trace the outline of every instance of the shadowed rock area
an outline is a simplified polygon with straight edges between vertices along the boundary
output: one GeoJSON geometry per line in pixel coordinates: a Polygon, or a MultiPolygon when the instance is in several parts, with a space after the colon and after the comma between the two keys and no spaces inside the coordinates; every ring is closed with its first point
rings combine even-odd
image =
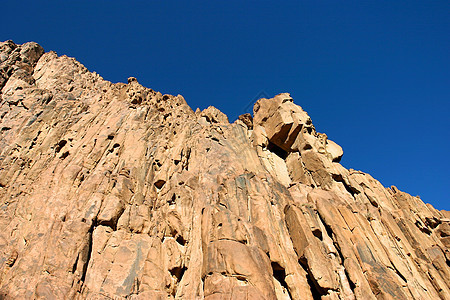
{"type": "Polygon", "coordinates": [[[386,188],[368,174],[344,168],[339,162],[344,152],[339,145],[316,131],[308,114],[286,93],[256,101],[252,116],[246,113],[231,125],[226,115],[213,107],[195,113],[181,96],[163,95],[140,85],[134,77],[126,83],[113,84],[90,72],[75,59],[44,51],[37,43],[15,44],[9,41],[0,43],[0,299],[373,299],[450,299],[450,212],[441,211],[394,187],[386,188]]]}

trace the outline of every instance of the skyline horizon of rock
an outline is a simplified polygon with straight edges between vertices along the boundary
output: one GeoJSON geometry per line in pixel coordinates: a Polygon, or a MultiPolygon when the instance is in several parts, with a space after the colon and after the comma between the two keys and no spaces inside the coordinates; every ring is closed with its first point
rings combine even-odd
{"type": "Polygon", "coordinates": [[[400,191],[394,186],[387,188],[368,174],[339,165],[343,149],[323,133],[317,132],[308,114],[286,93],[256,100],[252,115],[246,113],[230,124],[226,115],[213,106],[193,112],[181,95],[165,95],[144,87],[132,76],[127,83],[112,83],[89,71],[75,59],[45,51],[33,41],[19,46],[8,40],[0,44],[0,197],[2,204],[0,219],[0,293],[4,298],[137,299],[247,299],[250,295],[255,299],[409,299],[450,297],[450,212],[436,209],[419,198],[400,191]]]}

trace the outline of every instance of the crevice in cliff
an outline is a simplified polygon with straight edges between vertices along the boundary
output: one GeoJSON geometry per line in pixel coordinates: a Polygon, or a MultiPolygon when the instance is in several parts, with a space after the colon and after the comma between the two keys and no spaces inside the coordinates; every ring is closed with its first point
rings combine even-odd
{"type": "Polygon", "coordinates": [[[80,279],[83,284],[84,282],[86,277],[87,271],[91,257],[93,246],[93,239],[94,223],[90,228],[88,232],[88,247],[85,261],[83,265],[81,277],[80,279]]]}
{"type": "Polygon", "coordinates": [[[69,153],[71,152],[67,151],[63,153],[59,158],[63,160],[69,156],[71,154],[69,153]]]}
{"type": "Polygon", "coordinates": [[[429,228],[434,229],[440,225],[443,222],[435,217],[431,218],[427,217],[425,217],[425,222],[426,226],[431,227],[429,228]]]}
{"type": "Polygon", "coordinates": [[[212,243],[216,241],[229,241],[236,242],[240,243],[244,245],[248,245],[248,244],[247,240],[238,239],[230,238],[222,237],[224,238],[219,238],[216,240],[212,240],[208,243],[212,243]]]}
{"type": "Polygon", "coordinates": [[[356,287],[355,283],[351,280],[350,275],[344,265],[344,263],[345,259],[337,242],[333,240],[333,243],[337,252],[338,256],[340,260],[340,263],[342,266],[343,267],[345,276],[349,284],[349,286],[353,294],[355,291],[356,287]]]}
{"type": "Polygon", "coordinates": [[[172,277],[174,277],[176,280],[175,286],[173,288],[171,294],[175,298],[178,286],[178,285],[181,281],[187,269],[184,265],[183,267],[175,267],[169,270],[170,273],[172,277]]]}
{"type": "Polygon", "coordinates": [[[333,235],[334,235],[333,231],[330,226],[326,223],[318,211],[317,210],[317,215],[320,221],[323,225],[325,229],[328,236],[332,239],[334,244],[336,244],[335,240],[333,239],[333,235]]]}
{"type": "MultiPolygon", "coordinates": [[[[116,148],[120,147],[120,144],[116,143],[108,150],[107,151],[108,153],[112,153],[114,152],[116,148]]],[[[116,151],[116,156],[118,156],[118,154],[116,151]]]]}
{"type": "Polygon", "coordinates": [[[77,267],[80,256],[80,252],[77,256],[77,257],[72,267],[71,273],[74,274],[75,274],[77,267]]]}
{"type": "Polygon", "coordinates": [[[83,275],[82,279],[84,282],[87,272],[87,268],[88,268],[92,253],[93,247],[93,232],[95,228],[96,227],[92,226],[91,227],[89,231],[89,238],[88,245],[89,245],[87,258],[83,270],[83,275]]]}
{"type": "Polygon", "coordinates": [[[170,275],[174,276],[177,280],[177,282],[179,282],[181,281],[184,274],[187,269],[184,265],[183,267],[176,267],[168,271],[172,274],[170,275]]]}
{"type": "Polygon", "coordinates": [[[323,241],[322,231],[318,228],[316,228],[312,230],[313,235],[321,241],[323,241]]]}
{"type": "Polygon", "coordinates": [[[284,160],[287,158],[288,154],[289,153],[276,145],[269,141],[268,145],[267,146],[267,150],[268,150],[284,160]]]}
{"type": "Polygon", "coordinates": [[[154,183],[154,184],[156,188],[160,190],[164,185],[166,182],[165,180],[160,179],[158,180],[154,183]]]}
{"type": "Polygon", "coordinates": [[[431,235],[432,231],[423,225],[420,221],[416,221],[414,224],[417,226],[420,231],[428,235],[431,235]]]}
{"type": "Polygon", "coordinates": [[[179,234],[176,238],[176,242],[181,245],[184,246],[186,245],[186,240],[179,234]]]}
{"type": "Polygon", "coordinates": [[[15,249],[9,256],[5,263],[8,268],[9,268],[13,267],[16,261],[17,261],[18,255],[18,253],[15,249]]]}
{"type": "MultiPolygon", "coordinates": [[[[346,268],[344,266],[344,273],[346,277],[349,284],[350,288],[354,294],[355,288],[356,290],[356,286],[355,284],[350,278],[350,276],[346,268]]],[[[342,255],[339,250],[339,254],[342,258],[342,255]]]]}
{"type": "Polygon", "coordinates": [[[342,183],[345,189],[354,197],[355,194],[359,194],[360,192],[356,189],[347,183],[346,181],[341,174],[332,174],[332,178],[337,182],[338,182],[342,183]]]}
{"type": "Polygon", "coordinates": [[[354,293],[356,286],[354,282],[352,281],[348,272],[344,265],[345,258],[344,257],[341,251],[339,243],[336,241],[336,237],[331,227],[325,222],[324,218],[320,215],[319,211],[317,211],[317,215],[320,221],[323,225],[325,229],[327,234],[332,240],[341,264],[344,271],[345,276],[349,284],[350,290],[354,293]]]}
{"type": "Polygon", "coordinates": [[[285,280],[286,276],[286,273],[284,268],[280,266],[277,262],[271,262],[272,272],[273,272],[273,276],[281,285],[286,291],[291,299],[292,299],[291,293],[290,292],[289,287],[285,280]]]}
{"type": "Polygon", "coordinates": [[[182,166],[182,170],[184,170],[188,171],[189,169],[189,163],[191,152],[191,148],[189,148],[186,150],[186,154],[184,154],[184,149],[182,152],[182,158],[183,156],[182,162],[183,160],[182,166]]]}
{"type": "Polygon", "coordinates": [[[95,222],[99,225],[110,227],[113,231],[116,231],[117,229],[117,225],[118,221],[122,215],[125,211],[125,208],[122,206],[118,212],[111,218],[107,220],[99,220],[95,222]]]}
{"type": "Polygon", "coordinates": [[[67,144],[67,141],[65,140],[61,140],[60,143],[59,141],[55,147],[55,152],[58,153],[60,152],[63,147],[67,144]]]}
{"type": "Polygon", "coordinates": [[[314,300],[319,300],[321,299],[323,295],[327,295],[322,292],[321,293],[321,289],[314,277],[312,275],[306,260],[304,257],[298,260],[299,264],[305,272],[308,285],[310,286],[310,290],[314,300]]]}
{"type": "Polygon", "coordinates": [[[407,283],[407,280],[400,272],[395,266],[395,265],[392,264],[392,268],[391,266],[388,266],[387,268],[392,270],[394,272],[400,277],[403,282],[403,283],[407,283]]]}

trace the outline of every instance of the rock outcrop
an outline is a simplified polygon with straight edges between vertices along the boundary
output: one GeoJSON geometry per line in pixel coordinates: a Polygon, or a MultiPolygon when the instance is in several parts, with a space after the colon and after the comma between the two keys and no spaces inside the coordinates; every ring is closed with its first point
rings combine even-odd
{"type": "Polygon", "coordinates": [[[386,188],[368,174],[344,168],[339,162],[343,154],[342,148],[315,129],[308,114],[295,104],[289,94],[280,94],[271,99],[260,99],[255,103],[253,115],[244,115],[231,125],[225,115],[214,107],[194,112],[181,96],[163,95],[140,85],[134,77],[126,83],[113,84],[90,72],[74,59],[45,51],[36,43],[17,45],[9,41],[0,44],[0,294],[7,299],[313,299],[450,299],[450,213],[436,209],[394,187],[386,188]]]}

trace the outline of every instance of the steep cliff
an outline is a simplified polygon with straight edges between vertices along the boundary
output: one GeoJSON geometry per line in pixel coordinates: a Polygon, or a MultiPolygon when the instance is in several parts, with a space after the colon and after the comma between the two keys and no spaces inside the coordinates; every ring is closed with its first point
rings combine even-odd
{"type": "Polygon", "coordinates": [[[126,83],[113,84],[90,72],[74,59],[45,51],[36,43],[17,45],[9,41],[0,44],[0,293],[5,299],[165,299],[169,298],[204,299],[450,299],[450,213],[435,208],[393,187],[387,189],[369,175],[359,171],[345,169],[339,162],[343,154],[341,147],[316,131],[307,113],[286,93],[256,101],[253,116],[246,114],[231,125],[226,116],[214,107],[194,112],[181,96],[163,95],[140,85],[134,77],[126,83]]]}

